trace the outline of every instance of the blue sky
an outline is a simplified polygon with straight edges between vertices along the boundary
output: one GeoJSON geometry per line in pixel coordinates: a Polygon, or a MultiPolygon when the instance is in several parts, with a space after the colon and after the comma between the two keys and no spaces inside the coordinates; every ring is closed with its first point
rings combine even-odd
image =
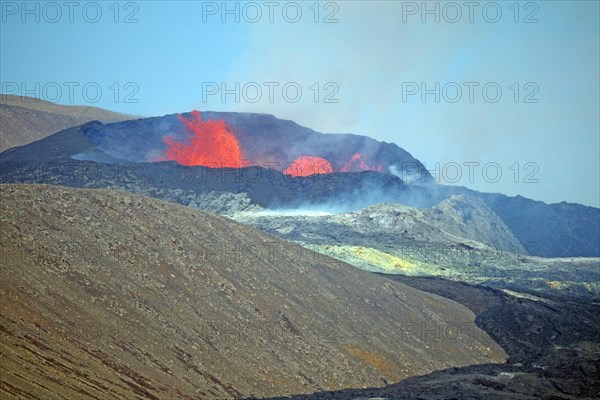
{"type": "Polygon", "coordinates": [[[440,182],[465,185],[478,190],[524,196],[548,202],[570,201],[600,207],[599,47],[599,1],[475,2],[472,10],[460,2],[427,2],[430,13],[423,12],[422,2],[369,2],[363,1],[313,2],[276,2],[272,9],[263,2],[162,2],[77,2],[71,11],[61,2],[28,2],[24,11],[22,2],[1,1],[0,69],[3,92],[38,93],[43,98],[65,104],[92,105],[136,115],[153,116],[196,109],[271,113],[323,132],[353,132],[400,145],[426,164],[440,182]],[[222,88],[234,91],[222,98],[222,88]],[[431,91],[423,99],[421,88],[431,91]],[[68,86],[74,87],[70,99],[68,86]]]}

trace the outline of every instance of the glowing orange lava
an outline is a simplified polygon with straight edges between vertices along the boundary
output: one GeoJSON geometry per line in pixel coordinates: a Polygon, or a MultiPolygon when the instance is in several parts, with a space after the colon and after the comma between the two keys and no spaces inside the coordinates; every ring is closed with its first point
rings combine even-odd
{"type": "Polygon", "coordinates": [[[368,155],[361,153],[355,153],[349,161],[341,168],[340,172],[353,172],[369,170],[382,172],[382,166],[381,164],[377,166],[369,164],[368,155]]]}
{"type": "Polygon", "coordinates": [[[333,168],[329,161],[324,158],[320,157],[310,156],[301,156],[296,159],[283,173],[295,176],[307,176],[315,174],[327,174],[333,172],[333,168]]]}
{"type": "Polygon", "coordinates": [[[242,168],[245,162],[240,145],[231,128],[222,120],[215,120],[202,121],[199,111],[193,110],[190,120],[179,115],[179,119],[186,130],[187,138],[182,142],[175,141],[172,137],[165,136],[164,140],[167,145],[165,160],[173,160],[180,164],[188,166],[195,166],[200,165],[215,168],[242,168]]]}

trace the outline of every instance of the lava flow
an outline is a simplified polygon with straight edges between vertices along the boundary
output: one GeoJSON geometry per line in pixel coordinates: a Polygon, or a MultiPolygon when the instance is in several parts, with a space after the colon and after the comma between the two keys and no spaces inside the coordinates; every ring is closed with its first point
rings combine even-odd
{"type": "Polygon", "coordinates": [[[245,162],[240,145],[231,128],[222,120],[212,120],[202,121],[199,111],[193,110],[190,120],[179,115],[179,119],[186,130],[187,138],[184,142],[179,142],[170,137],[165,136],[164,140],[167,145],[165,159],[175,161],[180,164],[188,166],[204,166],[216,168],[240,168],[244,166],[245,162]]]}
{"type": "Polygon", "coordinates": [[[333,168],[330,162],[324,158],[320,157],[310,156],[301,156],[294,161],[284,172],[284,174],[288,174],[294,176],[307,176],[315,174],[327,174],[333,172],[333,168]]]}

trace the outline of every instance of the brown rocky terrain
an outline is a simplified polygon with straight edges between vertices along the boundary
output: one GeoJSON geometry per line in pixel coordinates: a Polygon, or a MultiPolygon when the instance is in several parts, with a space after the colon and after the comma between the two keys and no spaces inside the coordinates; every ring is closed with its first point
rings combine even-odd
{"type": "Polygon", "coordinates": [[[24,145],[43,138],[56,132],[91,121],[97,120],[107,123],[128,120],[136,117],[102,109],[97,107],[83,106],[66,106],[30,97],[1,94],[0,99],[0,152],[12,147],[24,145]]]}
{"type": "Polygon", "coordinates": [[[277,400],[447,400],[453,399],[488,400],[579,400],[600,398],[600,303],[571,299],[555,299],[533,296],[510,295],[500,290],[430,277],[409,277],[397,275],[385,275],[393,280],[397,280],[416,288],[450,298],[468,307],[477,315],[476,324],[503,346],[509,356],[508,362],[504,364],[477,365],[436,371],[428,375],[409,378],[398,383],[376,388],[340,390],[304,395],[278,397],[277,400]]]}
{"type": "Polygon", "coordinates": [[[1,311],[0,392],[2,398],[53,399],[76,398],[209,399],[283,395],[348,388],[376,387],[440,369],[506,361],[506,353],[474,324],[475,313],[451,300],[424,292],[353,267],[227,219],[168,202],[117,191],[67,188],[43,185],[1,185],[1,311]]]}

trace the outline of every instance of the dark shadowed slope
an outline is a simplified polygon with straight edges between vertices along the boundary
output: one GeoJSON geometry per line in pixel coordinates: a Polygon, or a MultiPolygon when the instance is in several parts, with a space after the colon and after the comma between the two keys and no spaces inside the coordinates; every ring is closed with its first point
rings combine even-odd
{"type": "Polygon", "coordinates": [[[281,395],[342,388],[376,386],[442,368],[505,361],[504,351],[473,324],[475,314],[457,303],[360,270],[277,239],[235,222],[179,205],[117,191],[76,189],[39,185],[1,185],[1,312],[0,392],[3,398],[53,399],[60,398],[94,398],[207,399],[281,395]]]}

